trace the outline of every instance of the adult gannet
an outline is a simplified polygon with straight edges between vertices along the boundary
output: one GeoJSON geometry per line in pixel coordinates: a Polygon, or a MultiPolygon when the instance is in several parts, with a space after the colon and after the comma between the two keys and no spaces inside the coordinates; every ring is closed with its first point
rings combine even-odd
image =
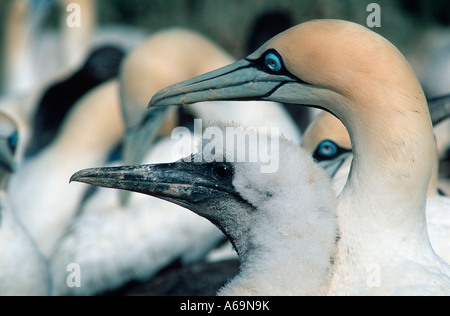
{"type": "Polygon", "coordinates": [[[84,192],[83,186],[67,186],[67,179],[73,172],[83,166],[98,165],[104,164],[107,155],[120,141],[124,132],[123,122],[121,117],[119,101],[119,87],[117,81],[112,80],[101,85],[78,101],[67,117],[57,138],[44,150],[24,163],[20,169],[12,176],[8,190],[12,205],[21,220],[47,258],[51,253],[55,244],[60,238],[75,214],[84,192]]]}
{"type": "Polygon", "coordinates": [[[331,188],[330,181],[325,172],[297,145],[279,136],[256,134],[254,129],[242,129],[237,134],[250,137],[238,137],[236,142],[232,142],[236,134],[224,132],[224,138],[231,148],[216,146],[213,153],[206,140],[198,153],[193,156],[194,161],[188,162],[181,160],[175,163],[137,166],[89,169],[73,175],[72,180],[104,187],[135,191],[160,198],[187,208],[211,221],[226,234],[238,253],[241,261],[240,273],[217,293],[221,295],[326,295],[333,270],[333,259],[337,249],[336,245],[338,236],[335,193],[331,188]],[[251,141],[260,137],[268,137],[268,142],[280,142],[277,151],[280,161],[279,168],[273,173],[262,173],[263,162],[247,162],[246,157],[251,141]]]}
{"type": "Polygon", "coordinates": [[[426,197],[434,160],[435,146],[430,116],[423,91],[413,71],[401,53],[386,39],[358,24],[337,20],[316,20],[295,26],[269,41],[253,54],[245,59],[221,69],[167,88],[155,95],[150,104],[156,106],[174,105],[213,100],[249,100],[259,99],[308,105],[324,108],[338,117],[349,131],[354,157],[348,181],[339,196],[338,216],[341,233],[335,271],[329,294],[340,295],[401,295],[450,294],[450,268],[432,249],[427,233],[425,215],[426,197]]]}
{"type": "Polygon", "coordinates": [[[15,152],[17,148],[19,133],[17,126],[8,115],[0,112],[0,295],[3,296],[37,296],[49,295],[51,287],[50,276],[47,263],[43,256],[26,230],[17,217],[14,210],[9,203],[9,197],[6,191],[11,173],[15,169],[16,165],[15,152]]]}

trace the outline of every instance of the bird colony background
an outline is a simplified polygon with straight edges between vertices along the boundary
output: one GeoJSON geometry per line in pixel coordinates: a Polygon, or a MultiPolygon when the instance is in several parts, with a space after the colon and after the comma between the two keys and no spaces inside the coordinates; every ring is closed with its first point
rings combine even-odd
{"type": "MultiPolygon", "coordinates": [[[[205,35],[227,50],[237,59],[243,58],[250,53],[249,41],[255,21],[264,14],[271,12],[288,13],[294,25],[313,19],[344,19],[368,26],[368,21],[372,13],[370,4],[376,4],[379,9],[379,22],[371,29],[384,36],[401,50],[412,65],[422,83],[428,97],[450,94],[450,69],[444,69],[450,65],[450,0],[91,0],[96,3],[97,28],[116,28],[123,31],[121,35],[125,43],[131,39],[129,34],[141,33],[145,36],[166,28],[178,26],[197,31],[205,35]],[[446,57],[445,67],[438,66],[430,69],[430,62],[446,57]],[[430,76],[429,69],[435,70],[430,76]]],[[[59,32],[62,18],[58,8],[64,7],[79,0],[29,0],[36,4],[53,3],[54,7],[46,17],[45,26],[47,32],[59,32]]],[[[13,0],[0,0],[0,61],[3,61],[5,31],[8,9],[13,0]]],[[[450,150],[441,161],[441,176],[450,179],[450,150]]],[[[6,67],[0,64],[0,97],[5,91],[6,83],[2,75],[6,67]]],[[[44,68],[47,61],[55,58],[51,51],[38,56],[44,68]]]]}
{"type": "MultiPolygon", "coordinates": [[[[401,49],[418,50],[418,54],[427,46],[422,40],[428,30],[450,26],[450,2],[445,0],[329,0],[178,0],[97,0],[99,23],[103,25],[126,25],[140,28],[145,31],[152,32],[165,27],[176,26],[185,26],[202,32],[212,38],[231,52],[237,57],[242,57],[245,53],[245,43],[248,35],[248,31],[257,17],[264,12],[276,10],[289,12],[296,24],[314,18],[334,18],[345,19],[365,24],[368,16],[367,8],[370,3],[378,3],[382,9],[381,26],[377,31],[391,41],[401,49]]],[[[0,21],[4,21],[6,12],[11,0],[1,0],[0,5],[0,21]]],[[[49,28],[57,26],[57,17],[50,17],[49,28]]],[[[53,1],[51,0],[34,0],[38,1],[53,1]]]]}

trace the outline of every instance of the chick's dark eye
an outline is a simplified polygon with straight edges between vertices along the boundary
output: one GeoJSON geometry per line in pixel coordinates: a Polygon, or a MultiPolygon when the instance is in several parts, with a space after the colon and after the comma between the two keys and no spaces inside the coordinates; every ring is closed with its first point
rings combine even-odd
{"type": "Polygon", "coordinates": [[[215,177],[220,180],[228,180],[232,179],[233,175],[233,171],[232,167],[226,164],[220,164],[213,166],[212,171],[212,172],[214,176],[215,177]]]}

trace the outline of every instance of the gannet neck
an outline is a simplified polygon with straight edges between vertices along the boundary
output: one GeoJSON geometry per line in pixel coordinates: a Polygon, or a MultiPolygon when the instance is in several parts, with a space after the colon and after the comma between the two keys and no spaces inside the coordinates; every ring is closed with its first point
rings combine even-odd
{"type": "MultiPolygon", "coordinates": [[[[364,200],[363,204],[376,203],[376,208],[364,207],[368,210],[372,209],[381,212],[393,220],[404,220],[405,215],[413,221],[423,217],[427,191],[433,167],[434,157],[434,141],[431,124],[425,101],[417,102],[393,93],[386,95],[386,100],[372,105],[383,109],[381,113],[374,111],[355,113],[349,117],[345,113],[337,115],[348,128],[354,153],[354,158],[348,181],[341,195],[341,199],[349,199],[355,201],[354,197],[355,191],[364,200]],[[389,107],[389,96],[394,97],[391,102],[404,105],[397,108],[389,107]],[[358,117],[357,121],[350,117],[358,117]],[[389,208],[392,212],[386,213],[389,208]]],[[[377,216],[382,214],[373,214],[377,216]]]]}

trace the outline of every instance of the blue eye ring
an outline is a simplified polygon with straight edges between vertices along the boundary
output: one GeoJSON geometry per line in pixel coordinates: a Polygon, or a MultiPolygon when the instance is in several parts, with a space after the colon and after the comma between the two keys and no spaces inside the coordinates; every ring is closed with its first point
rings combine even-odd
{"type": "Polygon", "coordinates": [[[323,157],[330,159],[334,158],[339,152],[339,149],[337,145],[332,141],[328,140],[325,140],[321,142],[318,147],[318,154],[323,157]]]}
{"type": "Polygon", "coordinates": [[[264,62],[266,67],[270,70],[274,72],[279,72],[283,67],[280,57],[278,56],[274,53],[269,53],[265,56],[265,60],[264,62]]]}

